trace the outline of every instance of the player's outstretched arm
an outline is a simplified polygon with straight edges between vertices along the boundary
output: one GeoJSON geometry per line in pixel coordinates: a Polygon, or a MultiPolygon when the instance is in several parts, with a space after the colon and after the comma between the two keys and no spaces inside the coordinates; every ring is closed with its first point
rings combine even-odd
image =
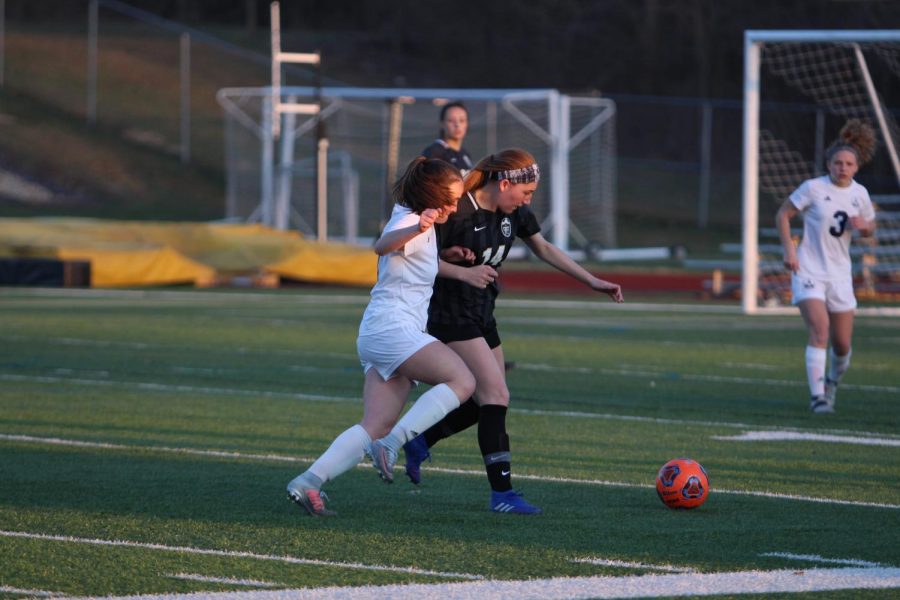
{"type": "Polygon", "coordinates": [[[408,241],[432,227],[435,220],[439,215],[438,211],[434,209],[427,209],[420,214],[418,224],[384,233],[374,244],[374,250],[378,256],[382,256],[401,249],[408,241]]]}
{"type": "Polygon", "coordinates": [[[536,256],[545,262],[588,286],[592,289],[606,294],[616,302],[621,303],[624,299],[620,285],[599,278],[588,272],[564,252],[546,240],[541,234],[537,233],[527,238],[522,238],[536,256]]]}

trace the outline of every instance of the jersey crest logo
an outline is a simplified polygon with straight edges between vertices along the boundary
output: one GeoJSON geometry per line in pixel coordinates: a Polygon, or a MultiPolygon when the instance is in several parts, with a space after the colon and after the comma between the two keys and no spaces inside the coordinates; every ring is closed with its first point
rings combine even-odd
{"type": "Polygon", "coordinates": [[[852,206],[859,208],[860,204],[859,198],[853,198],[852,202],[852,206]]]}
{"type": "Polygon", "coordinates": [[[504,237],[507,238],[511,237],[512,230],[512,226],[509,217],[504,217],[501,222],[501,232],[504,237]]]}

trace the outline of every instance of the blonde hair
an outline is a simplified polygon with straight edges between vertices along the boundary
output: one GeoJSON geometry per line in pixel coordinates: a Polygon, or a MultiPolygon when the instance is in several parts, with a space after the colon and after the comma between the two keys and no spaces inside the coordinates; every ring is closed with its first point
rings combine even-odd
{"type": "Polygon", "coordinates": [[[826,163],[830,163],[836,153],[843,150],[851,151],[856,157],[859,167],[870,161],[874,155],[877,143],[875,130],[866,122],[859,119],[849,119],[840,131],[838,139],[826,150],[826,163]]]}
{"type": "Polygon", "coordinates": [[[396,203],[411,209],[415,213],[420,214],[428,208],[439,208],[452,204],[457,200],[450,191],[450,186],[456,181],[462,181],[462,176],[459,170],[451,164],[438,159],[430,159],[420,156],[411,161],[403,174],[397,180],[393,186],[392,193],[393,198],[396,203]]]}
{"type": "Polygon", "coordinates": [[[511,171],[527,168],[536,164],[534,157],[527,151],[517,148],[509,148],[482,158],[465,177],[465,191],[470,192],[484,187],[488,183],[491,172],[511,171]]]}

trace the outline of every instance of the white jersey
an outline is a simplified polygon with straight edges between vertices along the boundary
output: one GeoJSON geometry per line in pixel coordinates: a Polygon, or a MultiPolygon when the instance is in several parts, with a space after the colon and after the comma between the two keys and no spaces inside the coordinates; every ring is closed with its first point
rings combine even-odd
{"type": "Polygon", "coordinates": [[[848,279],[852,277],[852,268],[849,251],[852,233],[849,218],[859,216],[871,221],[875,216],[873,205],[865,187],[854,181],[847,187],[839,187],[833,184],[829,176],[825,175],[804,181],[790,196],[791,203],[803,214],[804,223],[802,240],[798,249],[799,274],[822,280],[848,279]]]}
{"type": "MultiPolygon", "coordinates": [[[[371,298],[360,325],[360,336],[376,334],[389,329],[412,327],[419,331],[425,331],[427,324],[427,312],[438,268],[438,253],[435,229],[431,227],[405,243],[404,247],[378,258],[378,279],[371,292],[371,298]]],[[[395,205],[391,217],[383,232],[387,232],[418,225],[420,216],[404,206],[395,205]]]]}

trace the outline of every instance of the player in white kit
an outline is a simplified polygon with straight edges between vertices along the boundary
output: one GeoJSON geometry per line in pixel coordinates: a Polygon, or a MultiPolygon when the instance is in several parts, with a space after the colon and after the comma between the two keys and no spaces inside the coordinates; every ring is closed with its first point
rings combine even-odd
{"type": "Polygon", "coordinates": [[[455,210],[463,190],[462,176],[457,168],[441,160],[420,157],[412,161],[392,190],[396,204],[391,217],[374,247],[378,260],[378,278],[360,325],[357,347],[365,375],[363,395],[364,414],[361,422],[344,431],[308,469],[287,484],[288,497],[314,516],[333,516],[335,512],[325,507],[321,490],[323,484],[357,465],[367,453],[371,455],[382,479],[392,482],[392,467],[400,448],[471,396],[475,388],[474,376],[455,352],[427,333],[427,312],[439,264],[436,234],[432,225],[445,222],[455,210]],[[414,382],[421,382],[434,386],[423,394],[398,422],[399,417],[414,382]]]}
{"type": "Polygon", "coordinates": [[[805,356],[807,375],[811,397],[810,410],[815,413],[833,413],[838,383],[850,364],[854,312],[857,305],[853,287],[850,247],[853,230],[865,238],[874,234],[875,228],[875,212],[867,190],[853,179],[860,166],[872,158],[876,142],[874,130],[864,122],[852,118],[842,129],[839,138],[828,150],[826,156],[827,175],[804,181],[781,206],[776,216],[776,223],[783,250],[783,263],[792,273],[792,303],[798,306],[809,333],[805,356]],[[798,248],[794,246],[790,230],[790,220],[799,214],[803,216],[803,236],[798,248]]]}

